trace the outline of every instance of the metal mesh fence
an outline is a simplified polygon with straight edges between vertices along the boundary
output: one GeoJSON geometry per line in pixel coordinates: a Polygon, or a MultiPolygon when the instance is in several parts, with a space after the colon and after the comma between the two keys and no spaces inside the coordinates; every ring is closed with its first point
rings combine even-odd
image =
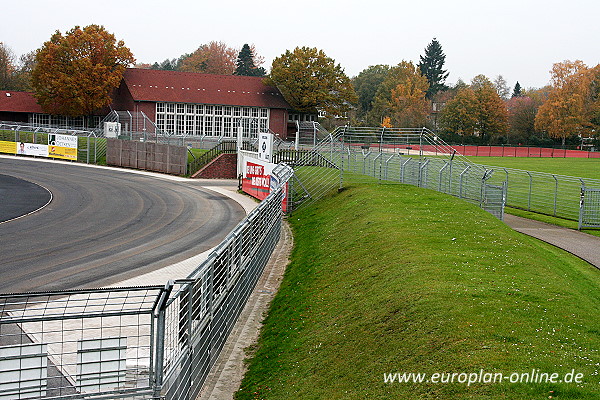
{"type": "Polygon", "coordinates": [[[198,394],[210,369],[215,362],[230,332],[234,325],[271,254],[279,238],[281,229],[282,207],[285,191],[285,184],[291,175],[291,167],[280,166],[273,171],[282,185],[274,191],[243,221],[230,234],[210,255],[206,262],[194,271],[182,287],[172,295],[167,304],[165,315],[166,320],[164,366],[164,384],[163,391],[167,399],[194,399],[198,394]]]}
{"type": "Polygon", "coordinates": [[[588,188],[583,185],[581,191],[579,221],[579,229],[586,228],[600,228],[600,188],[588,188]]]}
{"type": "Polygon", "coordinates": [[[322,129],[318,131],[322,138],[320,142],[310,150],[285,150],[277,152],[275,159],[279,161],[285,161],[293,165],[295,174],[290,195],[296,208],[310,203],[345,185],[363,181],[409,184],[450,194],[474,203],[502,219],[503,214],[506,186],[502,184],[492,184],[488,181],[495,172],[483,166],[471,163],[464,157],[457,155],[455,151],[427,129],[354,128],[345,126],[329,134],[324,134],[322,129]]]}
{"type": "Polygon", "coordinates": [[[56,399],[195,399],[266,264],[280,236],[286,184],[293,174],[292,168],[280,163],[273,171],[280,185],[228,235],[187,279],[170,282],[164,287],[117,288],[39,293],[0,295],[0,400],[37,398],[56,399]]]}
{"type": "Polygon", "coordinates": [[[48,399],[77,398],[120,398],[126,396],[133,398],[150,398],[152,391],[152,364],[155,334],[153,327],[152,313],[160,287],[88,290],[37,294],[0,295],[0,399],[44,398],[48,399]]]}
{"type": "MultiPolygon", "coordinates": [[[[432,132],[424,128],[413,129],[354,127],[339,127],[331,135],[319,128],[312,131],[322,139],[313,149],[283,150],[276,153],[276,159],[292,163],[296,172],[292,194],[297,206],[323,196],[336,187],[335,182],[340,182],[340,187],[347,183],[383,181],[390,183],[404,183],[444,192],[475,203],[498,217],[503,216],[504,205],[529,211],[577,221],[584,209],[580,207],[581,187],[600,187],[600,180],[475,164],[456,152],[455,148],[445,143],[432,132]]],[[[593,201],[591,196],[587,203],[590,209],[585,209],[587,220],[592,220],[592,214],[597,215],[600,211],[591,205],[593,201]]],[[[593,222],[584,226],[595,227],[593,222]]]]}

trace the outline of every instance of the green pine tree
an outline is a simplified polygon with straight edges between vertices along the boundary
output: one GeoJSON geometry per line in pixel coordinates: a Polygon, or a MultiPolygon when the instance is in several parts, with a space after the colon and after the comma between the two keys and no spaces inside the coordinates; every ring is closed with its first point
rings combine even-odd
{"type": "Polygon", "coordinates": [[[517,81],[514,88],[513,92],[512,97],[521,97],[523,96],[523,92],[520,83],[517,81]]]}
{"type": "Polygon", "coordinates": [[[426,47],[424,56],[420,56],[420,61],[418,65],[422,75],[426,77],[429,83],[429,88],[426,94],[426,98],[430,99],[438,92],[449,88],[445,85],[445,81],[448,76],[448,72],[442,68],[446,57],[439,42],[434,38],[430,44],[426,47]]]}
{"type": "Polygon", "coordinates": [[[254,55],[249,45],[248,44],[244,44],[238,55],[236,63],[237,66],[234,75],[251,76],[266,76],[266,71],[261,67],[256,67],[254,63],[254,55]]]}

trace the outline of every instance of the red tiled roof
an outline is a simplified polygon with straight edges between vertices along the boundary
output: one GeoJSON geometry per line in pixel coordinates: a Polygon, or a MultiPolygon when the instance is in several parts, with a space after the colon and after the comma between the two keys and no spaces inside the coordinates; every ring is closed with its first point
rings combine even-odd
{"type": "Polygon", "coordinates": [[[264,85],[262,77],[235,76],[231,75],[218,75],[156,70],[142,69],[127,69],[124,74],[125,83],[135,101],[169,102],[264,107],[290,109],[291,107],[276,88],[264,85]]]}
{"type": "Polygon", "coordinates": [[[34,94],[29,92],[7,91],[0,91],[0,111],[7,112],[34,113],[43,113],[41,106],[37,103],[37,99],[32,95],[34,94]]]}

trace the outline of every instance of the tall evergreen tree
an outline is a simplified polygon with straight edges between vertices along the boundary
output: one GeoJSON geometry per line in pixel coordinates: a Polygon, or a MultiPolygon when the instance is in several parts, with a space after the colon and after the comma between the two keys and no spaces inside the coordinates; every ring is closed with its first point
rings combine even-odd
{"type": "Polygon", "coordinates": [[[244,44],[238,55],[236,63],[236,69],[233,75],[254,76],[265,76],[266,72],[264,68],[260,67],[256,67],[254,61],[254,55],[249,45],[248,44],[244,44]]]}
{"type": "Polygon", "coordinates": [[[512,96],[513,98],[515,97],[519,97],[523,96],[523,92],[520,83],[517,81],[514,88],[512,96]]]}
{"type": "Polygon", "coordinates": [[[424,56],[420,56],[420,61],[418,65],[422,75],[425,76],[429,84],[429,88],[427,91],[426,96],[429,100],[438,92],[447,89],[447,87],[444,82],[448,76],[448,72],[442,68],[446,57],[439,42],[434,38],[430,44],[426,47],[424,56]]]}

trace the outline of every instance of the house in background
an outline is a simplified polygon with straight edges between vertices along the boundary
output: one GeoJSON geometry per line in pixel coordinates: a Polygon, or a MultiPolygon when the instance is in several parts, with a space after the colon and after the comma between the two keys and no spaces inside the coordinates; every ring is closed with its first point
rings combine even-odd
{"type": "Polygon", "coordinates": [[[109,108],[99,111],[96,116],[73,118],[44,114],[31,93],[19,92],[0,92],[0,120],[7,121],[25,122],[36,125],[49,125],[74,128],[95,128],[111,110],[124,111],[135,113],[142,112],[162,131],[179,135],[230,138],[236,137],[239,124],[251,135],[268,129],[284,140],[296,130],[292,110],[277,88],[265,85],[262,77],[205,74],[132,68],[126,70],[120,85],[113,95],[113,101],[109,108]]]}

